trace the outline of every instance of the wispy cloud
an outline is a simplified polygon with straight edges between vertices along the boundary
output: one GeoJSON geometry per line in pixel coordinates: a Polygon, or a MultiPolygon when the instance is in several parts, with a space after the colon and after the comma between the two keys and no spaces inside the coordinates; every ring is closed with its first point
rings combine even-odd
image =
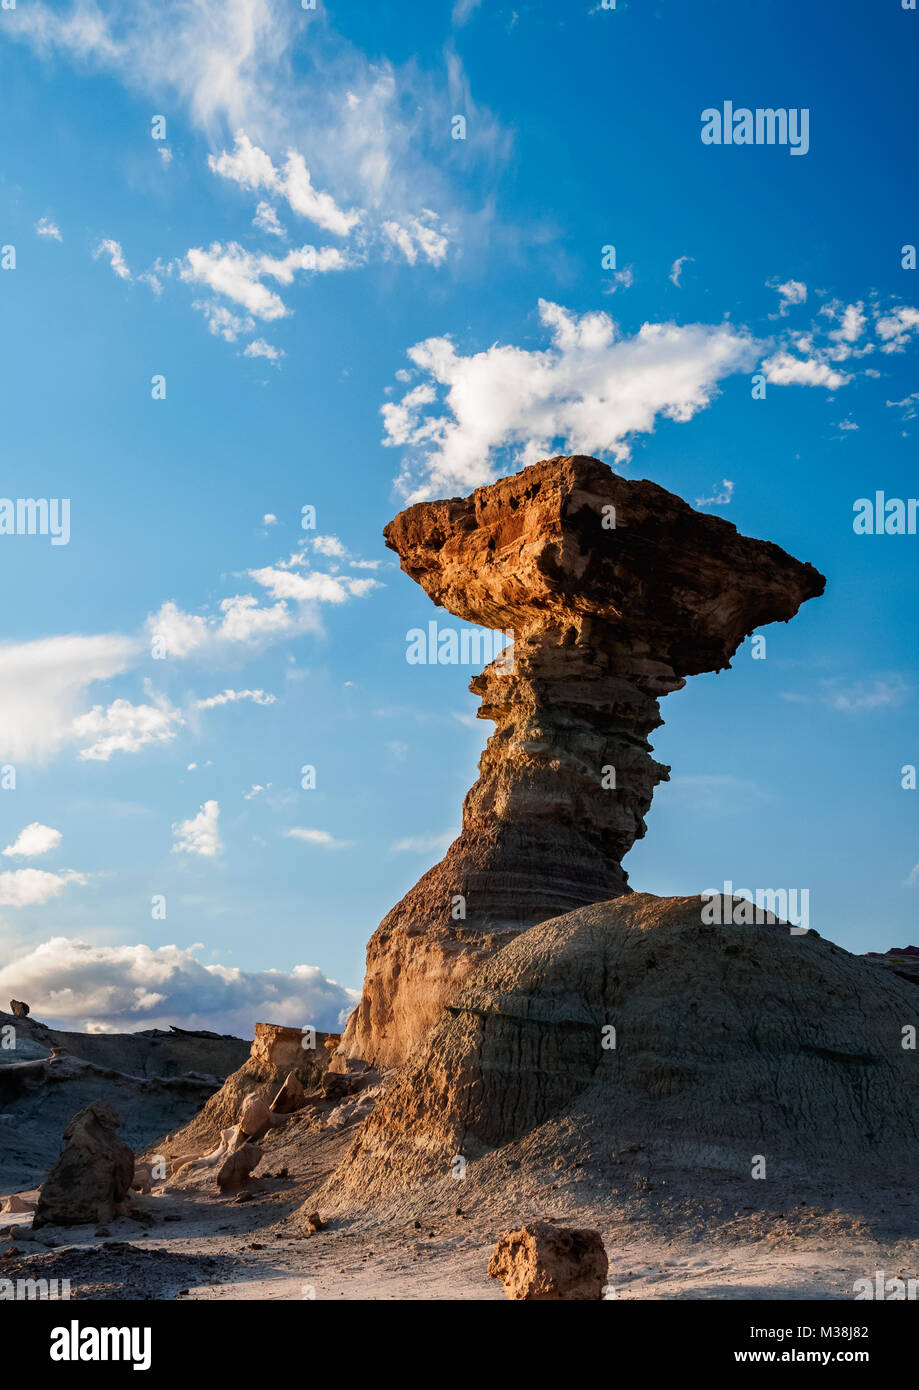
{"type": "Polygon", "coordinates": [[[294,827],[285,831],[285,836],[323,849],[336,850],[348,848],[354,843],[350,841],[337,839],[328,832],[319,829],[294,827]]]}

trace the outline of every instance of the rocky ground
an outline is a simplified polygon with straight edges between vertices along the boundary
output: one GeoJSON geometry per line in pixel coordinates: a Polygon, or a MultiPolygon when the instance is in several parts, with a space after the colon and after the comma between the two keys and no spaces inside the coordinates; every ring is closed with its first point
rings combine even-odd
{"type": "Polygon", "coordinates": [[[0,1011],[0,1032],[16,1044],[0,1048],[0,1195],[40,1183],[57,1157],[63,1132],[76,1113],[95,1100],[104,1100],[120,1117],[122,1136],[136,1149],[192,1118],[248,1054],[250,1043],[240,1039],[192,1032],[155,1030],[132,1034],[93,1035],[52,1030],[31,1017],[21,1018],[0,1011]]]}
{"type": "Polygon", "coordinates": [[[853,1299],[853,1282],[881,1270],[902,1277],[919,1273],[919,1206],[894,1188],[871,1195],[840,1192],[834,1205],[785,1193],[785,1200],[748,1212],[740,1190],[731,1194],[704,1180],[670,1177],[670,1196],[588,1193],[578,1176],[565,1174],[541,1200],[516,1198],[510,1191],[506,1203],[480,1202],[470,1181],[455,1183],[449,1200],[419,1190],[385,1221],[369,1212],[329,1217],[325,1230],[307,1235],[300,1212],[311,1197],[324,1164],[351,1141],[346,1129],[331,1146],[317,1134],[311,1144],[281,1145],[268,1167],[296,1147],[305,1163],[293,1176],[260,1178],[242,1205],[200,1189],[134,1197],[131,1213],[104,1228],[45,1228],[32,1241],[29,1216],[0,1218],[12,1228],[0,1244],[0,1278],[70,1278],[73,1299],[304,1300],[504,1300],[501,1285],[487,1277],[488,1259],[499,1236],[526,1215],[599,1229],[609,1258],[609,1296],[621,1299],[853,1299]]]}

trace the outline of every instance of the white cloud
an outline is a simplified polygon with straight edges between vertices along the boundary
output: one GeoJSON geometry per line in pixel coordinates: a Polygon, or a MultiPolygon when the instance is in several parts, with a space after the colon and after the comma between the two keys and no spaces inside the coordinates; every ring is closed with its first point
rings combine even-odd
{"type": "Polygon", "coordinates": [[[58,847],[62,839],[62,832],[37,822],[32,822],[21,831],[15,840],[2,851],[4,856],[32,858],[44,854],[58,847]]]}
{"type": "Polygon", "coordinates": [[[263,517],[263,524],[267,526],[278,524],[278,517],[272,513],[266,513],[263,517]]]}
{"type": "Polygon", "coordinates": [[[268,343],[263,338],[258,338],[249,343],[244,352],[244,356],[250,358],[263,358],[273,363],[277,362],[286,355],[284,351],[268,343]]]}
{"type": "Polygon", "coordinates": [[[279,221],[276,211],[272,205],[262,200],[258,205],[253,219],[253,225],[268,234],[283,238],[287,235],[286,230],[279,221]]]}
{"type": "Polygon", "coordinates": [[[776,385],[821,386],[833,391],[852,381],[852,376],[831,366],[819,353],[805,358],[797,357],[785,349],[781,349],[763,362],[762,369],[767,381],[776,385]]]}
{"type": "Polygon", "coordinates": [[[675,286],[680,287],[682,271],[685,264],[694,262],[695,258],[687,255],[676,258],[672,265],[668,277],[675,286]]]}
{"type": "Polygon", "coordinates": [[[749,333],[727,325],[645,323],[634,337],[619,337],[613,319],[599,311],[579,316],[558,305],[540,299],[540,318],[551,334],[550,349],[528,350],[497,344],[483,352],[462,356],[448,337],[427,339],[409,350],[408,356],[426,380],[383,408],[386,445],[410,448],[413,458],[405,463],[400,485],[412,500],[464,491],[492,480],[499,462],[508,471],[556,452],[610,453],[619,463],[629,458],[631,436],[654,431],[658,416],[684,422],[710,403],[722,377],[753,367],[759,347],[749,333]]]}
{"type": "Polygon", "coordinates": [[[111,239],[102,239],[92,253],[94,260],[102,256],[108,256],[113,272],[121,279],[130,281],[132,277],[130,270],[124,258],[122,246],[119,242],[111,239]]]}
{"type": "Polygon", "coordinates": [[[352,843],[351,841],[338,840],[326,831],[306,828],[291,828],[285,832],[285,837],[299,840],[305,843],[328,849],[338,850],[350,847],[352,843]]]}
{"type": "Polygon", "coordinates": [[[271,0],[185,0],[171,7],[165,24],[159,0],[106,0],[104,11],[92,0],[50,4],[33,0],[4,16],[6,34],[29,44],[43,56],[61,54],[82,71],[109,71],[130,89],[160,103],[155,109],[185,109],[217,149],[232,131],[245,131],[245,142],[218,156],[229,175],[286,200],[335,234],[348,234],[358,206],[377,227],[385,219],[403,226],[423,208],[436,207],[452,228],[460,222],[483,243],[492,223],[490,186],[479,193],[481,209],[466,213],[468,173],[478,163],[494,187],[511,151],[511,141],[488,110],[474,101],[455,47],[446,46],[447,82],[439,60],[429,74],[413,56],[399,69],[376,51],[367,56],[336,31],[327,13],[319,19],[295,4],[278,4],[271,0]],[[455,112],[463,112],[469,121],[460,182],[443,158],[443,137],[455,112]]]}
{"type": "Polygon", "coordinates": [[[291,599],[303,604],[317,601],[337,604],[342,603],[353,597],[363,597],[379,586],[379,581],[372,579],[358,579],[315,572],[305,574],[293,573],[285,568],[266,567],[249,571],[249,575],[275,598],[280,600],[291,599]]]}
{"type": "Polygon", "coordinates": [[[316,552],[328,557],[340,559],[346,559],[348,552],[338,537],[331,535],[314,537],[312,541],[313,548],[316,552]]]}
{"type": "Polygon", "coordinates": [[[228,689],[220,694],[196,701],[195,708],[201,710],[220,706],[241,701],[250,701],[258,705],[266,706],[275,703],[277,697],[260,689],[239,691],[228,689]]]}
{"type": "Polygon", "coordinates": [[[41,217],[35,225],[35,230],[39,237],[53,239],[59,242],[62,242],[62,235],[58,226],[49,217],[41,217]]]}
{"type": "Polygon", "coordinates": [[[338,248],[304,246],[290,251],[282,258],[247,252],[238,243],[230,242],[225,247],[215,241],[207,251],[200,248],[190,248],[179,270],[180,278],[186,282],[206,285],[213,291],[239,304],[252,316],[268,321],[288,316],[290,312],[278,293],[262,282],[266,278],[272,278],[282,285],[290,285],[298,271],[321,273],[346,269],[350,263],[338,248]]]}
{"type": "Polygon", "coordinates": [[[445,260],[449,244],[448,237],[437,231],[433,224],[438,220],[436,214],[429,212],[420,218],[412,218],[404,223],[389,220],[382,223],[383,234],[391,245],[398,249],[409,264],[415,265],[420,255],[431,264],[438,265],[445,260]]]}
{"type": "Polygon", "coordinates": [[[48,940],[0,969],[0,996],[28,998],[34,1014],[54,1026],[98,1032],[118,1032],[174,1025],[252,1037],[255,1021],[276,1022],[337,1032],[360,995],[327,978],[316,966],[298,965],[289,972],[270,970],[251,972],[216,964],[204,965],[191,950],[167,944],[154,949],[145,945],[98,946],[61,937],[48,940]]]}
{"type": "Polygon", "coordinates": [[[242,794],[244,799],[249,800],[253,799],[262,793],[268,791],[271,787],[273,783],[269,782],[266,784],[252,784],[248,792],[242,794]]]}
{"type": "MultiPolygon", "coordinates": [[[[839,343],[853,344],[861,337],[867,324],[867,318],[863,310],[863,304],[860,302],[843,306],[836,316],[840,325],[829,333],[830,339],[839,343]]],[[[832,315],[836,306],[826,306],[822,312],[832,315]]]]}
{"type": "Polygon", "coordinates": [[[215,800],[207,800],[195,816],[173,825],[174,840],[173,851],[187,853],[205,857],[214,857],[221,851],[222,845],[219,835],[219,803],[215,800]]]}
{"type": "Polygon", "coordinates": [[[41,639],[27,643],[0,647],[0,669],[4,673],[0,686],[0,761],[16,762],[44,758],[57,751],[74,737],[74,721],[85,699],[86,690],[95,682],[107,680],[125,670],[137,657],[137,644],[128,638],[112,635],[88,637],[74,635],[41,639]]]}
{"type": "Polygon", "coordinates": [[[79,757],[86,761],[108,761],[115,752],[135,752],[150,744],[172,741],[185,722],[182,713],[171,706],[166,698],[154,696],[152,704],[134,705],[125,698],[117,699],[107,707],[96,705],[90,711],[74,720],[73,730],[76,738],[81,742],[89,740],[88,745],[80,749],[79,757]]]}
{"type": "Polygon", "coordinates": [[[778,313],[779,317],[787,316],[792,307],[805,303],[807,298],[807,286],[802,282],[790,280],[783,283],[772,281],[768,282],[768,287],[773,289],[780,295],[780,303],[778,313]]]}
{"type": "Polygon", "coordinates": [[[39,905],[59,896],[70,883],[85,885],[87,881],[85,876],[72,870],[67,870],[57,873],[30,868],[0,872],[0,906],[19,907],[39,905]]]}
{"type": "Polygon", "coordinates": [[[250,334],[255,328],[255,320],[249,315],[241,316],[234,313],[226,306],[213,300],[193,301],[193,308],[203,313],[207,321],[209,331],[216,336],[222,337],[225,341],[234,342],[242,335],[250,334]]]}
{"type": "Polygon", "coordinates": [[[710,505],[725,506],[730,504],[734,489],[734,482],[723,478],[721,492],[717,487],[713,489],[713,495],[708,497],[702,496],[695,499],[695,507],[710,505]]]}
{"type": "Polygon", "coordinates": [[[911,340],[913,334],[919,327],[919,310],[909,306],[900,306],[892,310],[880,313],[875,320],[875,331],[885,345],[880,349],[887,354],[904,350],[911,340]]]}
{"type": "Polygon", "coordinates": [[[292,211],[330,232],[343,237],[348,236],[360,219],[359,211],[342,211],[330,194],[315,189],[303,156],[295,150],[289,150],[282,170],[276,169],[269,155],[251,142],[242,129],[236,131],[234,151],[209,156],[208,163],[213,172],[251,190],[267,189],[286,200],[292,211]]]}

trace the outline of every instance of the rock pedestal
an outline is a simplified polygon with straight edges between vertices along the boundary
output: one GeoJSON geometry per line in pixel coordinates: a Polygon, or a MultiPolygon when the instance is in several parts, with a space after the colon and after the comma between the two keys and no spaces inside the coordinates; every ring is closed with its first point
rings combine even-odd
{"type": "Polygon", "coordinates": [[[654,788],[670,771],[653,759],[649,736],[662,722],[657,700],[684,685],[686,676],[723,669],[745,637],[763,624],[792,618],[803,601],[822,592],[825,580],[811,565],[800,563],[773,544],[744,537],[725,519],[702,514],[652,482],[624,480],[596,459],[579,456],[547,460],[460,499],[418,504],[401,513],[384,531],[387,544],[434,602],[468,623],[514,633],[514,645],[472,680],[470,689],[481,697],[479,716],[497,724],[479,763],[480,777],[464,800],[462,832],[445,855],[386,917],[369,944],[364,994],[346,1029],[336,1063],[341,1068],[358,1058],[378,1068],[400,1064],[473,969],[521,931],[549,918],[630,892],[622,858],[642,835],[654,788]]]}

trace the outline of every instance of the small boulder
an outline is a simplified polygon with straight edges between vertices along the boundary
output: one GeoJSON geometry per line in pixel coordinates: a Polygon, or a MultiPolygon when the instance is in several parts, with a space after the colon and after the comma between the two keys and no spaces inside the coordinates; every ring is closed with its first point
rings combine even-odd
{"type": "Polygon", "coordinates": [[[110,1221],[122,1212],[127,1204],[134,1172],[134,1153],[118,1135],[119,1119],[116,1113],[101,1101],[94,1101],[72,1119],[64,1135],[65,1149],[42,1186],[32,1228],[48,1225],[77,1225],[110,1221]]]}
{"type": "Polygon", "coordinates": [[[595,1230],[558,1227],[545,1222],[533,1221],[517,1229],[506,1232],[495,1246],[488,1267],[488,1276],[502,1280],[507,1298],[520,1301],[597,1301],[601,1299],[603,1286],[607,1281],[608,1261],[600,1234],[595,1230]]]}
{"type": "Polygon", "coordinates": [[[143,1194],[149,1194],[152,1190],[151,1186],[152,1182],[152,1165],[145,1163],[135,1163],[133,1180],[131,1185],[133,1190],[138,1191],[143,1194]]]}
{"type": "Polygon", "coordinates": [[[34,1211],[36,1207],[36,1199],[19,1194],[11,1194],[7,1199],[4,1210],[5,1214],[20,1214],[34,1211]]]}
{"type": "Polygon", "coordinates": [[[269,1107],[273,1113],[283,1115],[291,1114],[303,1108],[306,1104],[306,1093],[296,1073],[291,1071],[269,1107]]]}
{"type": "Polygon", "coordinates": [[[263,1150],[255,1143],[247,1142],[231,1152],[226,1158],[217,1174],[217,1185],[220,1192],[235,1191],[246,1186],[250,1179],[251,1173],[263,1156],[263,1150]]]}
{"type": "Polygon", "coordinates": [[[28,1003],[14,999],[10,1001],[10,1008],[13,1015],[17,1017],[27,1017],[30,1012],[30,1007],[28,1003]]]}
{"type": "Polygon", "coordinates": [[[324,1228],[324,1224],[318,1212],[311,1213],[307,1220],[307,1229],[311,1234],[321,1232],[324,1228]]]}

